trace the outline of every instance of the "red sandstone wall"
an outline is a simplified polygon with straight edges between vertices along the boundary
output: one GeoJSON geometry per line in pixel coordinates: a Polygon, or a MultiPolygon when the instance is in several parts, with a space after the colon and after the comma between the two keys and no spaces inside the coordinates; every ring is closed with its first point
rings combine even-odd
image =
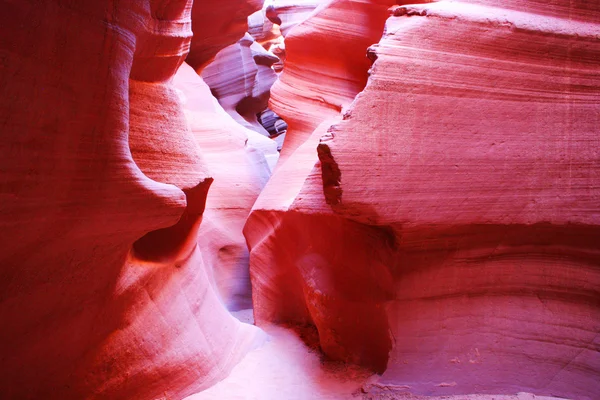
{"type": "MultiPolygon", "coordinates": [[[[0,114],[2,118],[0,220],[0,322],[0,392],[3,398],[94,398],[129,399],[180,398],[220,380],[260,335],[257,329],[240,323],[227,313],[209,280],[210,273],[195,243],[212,178],[188,127],[178,96],[169,82],[186,56],[192,34],[191,1],[91,2],[3,2],[0,27],[2,59],[0,114]]],[[[222,48],[238,38],[218,44],[222,48]]]]}
{"type": "MultiPolygon", "coordinates": [[[[336,25],[336,21],[321,24],[327,9],[291,32],[286,69],[273,91],[272,107],[291,124],[286,157],[259,198],[245,229],[250,246],[256,320],[315,325],[323,352],[335,359],[358,362],[384,374],[370,390],[375,394],[396,390],[428,395],[532,392],[539,394],[591,399],[598,397],[600,309],[598,182],[599,71],[598,25],[590,23],[600,10],[589,2],[465,2],[442,2],[393,9],[381,41],[367,52],[374,62],[366,88],[354,99],[335,102],[342,89],[327,95],[330,82],[367,82],[347,79],[367,72],[356,64],[338,63],[340,52],[357,50],[358,43],[337,41],[339,48],[329,50],[323,30],[336,25]],[[295,36],[303,35],[302,47],[294,47],[295,36]],[[315,57],[320,57],[318,72],[313,69],[315,57]],[[320,110],[327,106],[331,120],[320,110]]],[[[352,2],[337,1],[329,6],[333,10],[349,9],[352,2]]],[[[338,23],[356,22],[346,14],[338,23]]]]}
{"type": "Polygon", "coordinates": [[[375,396],[399,390],[428,395],[531,392],[582,399],[598,398],[600,297],[597,130],[600,125],[598,3],[589,1],[446,1],[386,10],[394,2],[334,0],[287,34],[286,69],[273,91],[271,106],[290,124],[281,162],[266,187],[272,143],[235,123],[215,101],[198,74],[220,50],[243,37],[246,16],[261,6],[258,2],[145,1],[134,3],[3,2],[0,20],[0,113],[3,123],[0,151],[0,393],[7,398],[88,398],[131,399],[180,398],[220,381],[246,352],[264,339],[259,329],[238,322],[225,309],[247,307],[240,299],[245,251],[239,228],[261,189],[244,230],[250,253],[255,318],[260,325],[272,322],[314,326],[321,350],[330,358],[365,365],[383,376],[366,390],[375,396]]]}

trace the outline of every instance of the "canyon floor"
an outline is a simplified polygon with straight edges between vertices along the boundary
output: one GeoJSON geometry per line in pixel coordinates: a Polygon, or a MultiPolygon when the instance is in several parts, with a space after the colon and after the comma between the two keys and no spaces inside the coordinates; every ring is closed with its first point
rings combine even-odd
{"type": "MultiPolygon", "coordinates": [[[[216,399],[239,400],[304,400],[309,399],[332,400],[390,400],[394,399],[403,400],[556,400],[560,398],[539,396],[524,392],[514,395],[496,395],[426,396],[417,396],[405,393],[400,388],[380,387],[375,383],[378,376],[362,368],[348,364],[326,360],[321,353],[305,344],[296,330],[279,326],[272,325],[263,328],[268,335],[267,341],[260,347],[248,353],[225,379],[205,391],[189,396],[184,400],[212,400],[216,399]],[[371,386],[377,391],[365,389],[371,386]]],[[[252,323],[252,310],[241,310],[233,314],[243,322],[252,323]]]]}

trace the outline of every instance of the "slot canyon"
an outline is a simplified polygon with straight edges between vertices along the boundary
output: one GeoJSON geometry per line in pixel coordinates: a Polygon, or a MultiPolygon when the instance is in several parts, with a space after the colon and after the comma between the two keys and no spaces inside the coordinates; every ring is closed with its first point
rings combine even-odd
{"type": "Polygon", "coordinates": [[[417,400],[600,400],[600,0],[93,0],[0,0],[0,135],[0,400],[213,400],[408,399],[417,400]]]}

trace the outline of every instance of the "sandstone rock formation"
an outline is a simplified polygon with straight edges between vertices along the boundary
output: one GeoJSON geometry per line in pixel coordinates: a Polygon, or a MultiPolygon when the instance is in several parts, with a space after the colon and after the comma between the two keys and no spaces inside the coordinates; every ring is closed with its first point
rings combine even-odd
{"type": "Polygon", "coordinates": [[[598,201],[600,194],[596,132],[600,125],[599,6],[588,2],[556,2],[549,6],[539,2],[449,1],[393,8],[380,43],[368,49],[368,36],[387,15],[375,3],[335,1],[288,34],[286,68],[273,89],[272,108],[290,124],[279,167],[255,205],[245,230],[251,250],[251,271],[256,321],[313,325],[318,331],[321,350],[334,359],[357,362],[384,374],[370,389],[373,393],[394,390],[426,395],[529,392],[592,400],[600,395],[597,379],[600,374],[600,262],[598,201]],[[357,39],[374,64],[365,90],[367,62],[340,62],[358,50],[357,39]],[[336,32],[360,32],[347,41],[322,34],[324,27],[336,32]],[[349,25],[350,21],[372,21],[368,24],[349,25]],[[343,23],[346,29],[330,29],[343,23]]]}
{"type": "Polygon", "coordinates": [[[480,0],[402,2],[389,0],[275,0],[264,4],[248,29],[245,18],[262,7],[259,0],[166,0],[72,2],[3,1],[0,28],[0,112],[1,120],[0,164],[0,397],[10,399],[125,399],[298,398],[392,398],[416,395],[458,399],[535,399],[534,394],[592,400],[600,397],[600,173],[598,130],[600,118],[600,5],[596,1],[480,0]],[[290,126],[281,154],[255,118],[264,111],[283,58],[286,66],[273,88],[270,105],[290,126]],[[239,321],[249,316],[251,306],[259,328],[239,321]]]}
{"type": "Polygon", "coordinates": [[[219,51],[240,39],[248,29],[247,22],[248,16],[261,8],[263,2],[259,0],[238,0],[212,1],[193,1],[192,16],[194,23],[194,36],[190,45],[190,50],[186,60],[196,71],[201,71],[216,55],[219,51]]]}
{"type": "Polygon", "coordinates": [[[378,41],[381,36],[387,15],[386,8],[394,2],[380,3],[368,1],[334,1],[325,6],[311,18],[293,29],[286,37],[286,58],[285,69],[271,91],[271,108],[287,122],[288,128],[285,145],[280,156],[285,159],[308,138],[317,126],[327,119],[340,115],[342,108],[347,107],[366,84],[370,62],[365,56],[368,46],[378,41]]]}
{"type": "Polygon", "coordinates": [[[173,84],[182,94],[184,102],[183,107],[195,141],[201,151],[204,160],[214,179],[207,197],[205,210],[198,237],[198,244],[205,261],[214,275],[214,281],[224,303],[231,311],[243,308],[251,308],[250,287],[248,272],[248,250],[242,232],[244,224],[252,206],[268,179],[278,157],[276,143],[264,136],[237,123],[220,105],[212,95],[209,88],[190,66],[184,62],[175,76],[173,84]]]}
{"type": "Polygon", "coordinates": [[[282,69],[285,56],[285,46],[282,37],[294,26],[304,21],[308,16],[322,1],[276,1],[265,3],[262,9],[249,16],[248,33],[236,43],[227,47],[219,52],[211,63],[202,68],[201,75],[221,105],[239,124],[276,140],[279,149],[281,149],[287,129],[287,124],[268,108],[270,90],[277,78],[277,73],[282,69]],[[269,50],[277,52],[277,56],[269,50]]]}
{"type": "MultiPolygon", "coordinates": [[[[170,81],[185,57],[192,34],[190,17],[191,1],[146,1],[118,5],[107,1],[70,3],[21,1],[3,3],[0,47],[2,51],[2,89],[1,204],[0,355],[0,392],[3,398],[95,398],[130,399],[181,398],[221,380],[261,335],[258,329],[239,322],[226,311],[209,279],[210,273],[195,242],[212,178],[189,129],[177,95],[170,81]]],[[[237,37],[211,47],[212,52],[232,43],[237,37]]],[[[220,2],[201,2],[216,8],[220,2]]]]}
{"type": "MultiPolygon", "coordinates": [[[[343,360],[365,364],[380,372],[384,370],[391,344],[388,336],[383,307],[376,313],[374,301],[380,306],[384,300],[390,299],[391,283],[384,268],[365,271],[363,265],[369,258],[362,254],[369,248],[386,247],[389,240],[387,233],[380,235],[377,230],[336,217],[324,200],[312,199],[307,213],[298,213],[292,210],[306,179],[318,159],[315,149],[326,128],[339,118],[342,108],[348,106],[366,82],[370,62],[365,56],[367,47],[380,37],[387,14],[387,5],[366,2],[334,1],[289,34],[286,40],[289,50],[298,45],[298,54],[290,51],[285,70],[273,89],[272,108],[288,122],[289,128],[277,169],[256,203],[245,229],[246,236],[251,249],[251,275],[253,280],[255,320],[260,323],[267,321],[313,324],[320,330],[321,346],[326,353],[343,360]],[[337,285],[355,299],[351,305],[341,301],[327,302],[327,285],[337,285]],[[342,25],[346,21],[357,21],[344,30],[336,29],[337,35],[324,36],[318,28],[342,25]],[[342,346],[334,338],[336,330],[348,332],[342,346]],[[356,261],[336,268],[336,259],[346,259],[356,261]],[[359,317],[362,321],[342,319],[348,313],[359,317]],[[374,21],[373,27],[361,24],[365,19],[374,21]],[[374,344],[366,351],[362,350],[365,342],[374,344]],[[373,293],[373,297],[362,295],[362,289],[373,293]],[[324,50],[315,55],[314,48],[324,50]],[[299,71],[313,73],[306,76],[299,71]],[[343,278],[344,273],[354,279],[343,278]]],[[[323,192],[317,176],[315,196],[323,192]]],[[[382,252],[382,258],[390,258],[382,252]]]]}
{"type": "Polygon", "coordinates": [[[247,33],[241,40],[219,52],[214,61],[202,71],[202,77],[210,87],[212,92],[226,111],[241,125],[268,136],[270,135],[257,120],[257,114],[267,109],[271,86],[275,83],[278,74],[270,67],[279,60],[276,56],[266,50],[247,33]]]}
{"type": "Polygon", "coordinates": [[[281,33],[285,38],[292,28],[306,20],[314,11],[317,7],[326,5],[329,0],[266,0],[264,6],[265,15],[270,22],[279,26],[281,33]]]}

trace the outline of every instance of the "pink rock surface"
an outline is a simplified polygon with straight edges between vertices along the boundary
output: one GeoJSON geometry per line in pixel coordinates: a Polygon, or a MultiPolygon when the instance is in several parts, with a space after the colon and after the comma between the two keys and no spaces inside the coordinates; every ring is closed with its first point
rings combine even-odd
{"type": "MultiPolygon", "coordinates": [[[[285,48],[282,33],[288,33],[292,27],[301,23],[309,16],[322,1],[278,1],[265,3],[262,9],[249,16],[249,32],[236,43],[227,47],[219,52],[211,63],[202,68],[201,75],[225,110],[240,124],[266,136],[275,135],[273,130],[267,131],[257,119],[257,115],[267,111],[271,88],[277,79],[277,73],[283,66],[283,60],[269,50],[276,51],[278,55],[285,57],[285,48]]],[[[282,137],[277,141],[281,149],[282,137]]]]}
{"type": "Polygon", "coordinates": [[[248,16],[261,8],[263,0],[228,0],[226,1],[193,1],[192,16],[194,36],[190,45],[190,49],[186,62],[197,71],[201,71],[216,55],[219,51],[243,37],[248,28],[247,21],[248,16]]]}
{"type": "Polygon", "coordinates": [[[288,36],[287,35],[293,27],[303,22],[320,6],[326,5],[329,1],[327,0],[266,0],[263,7],[267,19],[279,26],[281,32],[283,36],[288,36]]]}
{"type": "Polygon", "coordinates": [[[253,130],[253,114],[264,106],[274,74],[265,51],[244,37],[247,16],[262,5],[257,0],[213,1],[63,2],[4,2],[0,26],[0,115],[3,122],[0,171],[0,397],[10,399],[181,399],[201,390],[194,398],[381,398],[534,399],[532,393],[582,399],[600,398],[600,236],[598,127],[600,123],[600,4],[594,1],[489,0],[422,2],[427,5],[398,6],[387,0],[335,0],[324,3],[309,19],[290,29],[309,14],[302,1],[276,1],[264,11],[276,23],[259,41],[268,44],[281,29],[287,37],[286,69],[274,89],[271,105],[291,125],[281,161],[267,184],[278,155],[275,143],[253,130]],[[231,316],[228,307],[242,320],[249,302],[246,240],[249,245],[255,321],[272,335],[266,345],[264,332],[231,316]],[[269,326],[272,322],[293,327],[307,345],[288,330],[269,326]],[[199,75],[204,72],[221,104],[199,75]]]}
{"type": "Polygon", "coordinates": [[[286,158],[307,139],[318,125],[325,120],[339,115],[343,107],[347,107],[366,84],[370,62],[365,56],[367,47],[380,39],[387,13],[385,9],[394,2],[354,1],[333,1],[326,5],[310,19],[292,29],[285,39],[286,53],[285,69],[271,91],[270,107],[288,123],[288,130],[285,143],[281,153],[282,160],[286,158]]]}
{"type": "MultiPolygon", "coordinates": [[[[357,269],[348,264],[346,273],[355,276],[354,280],[343,279],[343,268],[332,272],[330,277],[319,275],[319,270],[325,270],[346,252],[350,258],[368,260],[360,253],[371,247],[387,246],[387,234],[379,235],[376,229],[337,217],[326,204],[323,195],[321,201],[313,199],[310,205],[311,211],[304,213],[289,212],[317,160],[315,148],[328,126],[341,118],[341,108],[350,104],[365,83],[370,62],[365,56],[368,45],[380,36],[387,14],[387,6],[374,3],[340,1],[333,2],[291,32],[285,40],[292,50],[296,39],[300,56],[290,51],[285,70],[273,91],[272,108],[285,117],[290,126],[282,153],[287,152],[288,158],[280,160],[275,173],[259,197],[245,227],[245,234],[251,249],[251,271],[256,322],[260,324],[269,321],[317,325],[321,336],[321,345],[326,354],[347,361],[362,363],[383,372],[391,344],[385,326],[380,325],[386,320],[381,303],[390,296],[390,280],[384,271],[375,271],[371,277],[358,262],[357,269]],[[326,297],[327,285],[337,285],[357,298],[350,304],[338,301],[330,302],[326,297]],[[322,29],[326,26],[343,26],[344,21],[355,21],[346,31],[336,30],[334,35],[323,36],[322,29]],[[347,312],[363,318],[361,322],[350,321],[334,322],[347,312]],[[382,292],[373,299],[361,294],[361,285],[382,292]],[[343,346],[337,340],[336,329],[354,332],[342,339],[343,346]],[[358,23],[370,19],[379,25],[372,28],[358,23]],[[368,353],[362,351],[364,340],[374,344],[368,353]],[[306,69],[303,64],[293,64],[294,60],[308,60],[306,69]],[[320,72],[310,75],[298,71],[315,72],[310,68],[318,68],[320,72]],[[365,240],[364,235],[374,234],[370,240],[365,240]],[[316,53],[311,48],[326,51],[316,53]],[[380,312],[372,311],[376,304],[380,312]],[[320,125],[314,132],[307,131],[320,125]],[[359,71],[357,64],[364,67],[359,71]]],[[[318,183],[316,196],[323,185],[318,183]]]]}
{"type": "Polygon", "coordinates": [[[212,63],[202,70],[202,77],[210,87],[212,92],[222,106],[234,119],[237,123],[262,134],[268,137],[268,133],[257,120],[257,114],[267,109],[271,87],[277,79],[277,75],[271,66],[280,60],[277,57],[266,50],[247,33],[242,39],[219,52],[212,63]]]}
{"type": "Polygon", "coordinates": [[[214,180],[206,200],[206,207],[198,237],[198,244],[205,261],[211,268],[215,285],[225,305],[231,310],[243,308],[251,308],[250,287],[248,272],[248,251],[242,229],[252,206],[266,183],[278,156],[275,142],[239,124],[223,109],[212,95],[210,89],[191,67],[184,62],[175,76],[173,83],[182,95],[184,111],[192,132],[195,143],[202,151],[204,161],[210,170],[214,180]]]}
{"type": "Polygon", "coordinates": [[[265,329],[271,339],[263,346],[251,352],[235,367],[227,378],[207,390],[190,396],[185,400],[211,400],[216,399],[239,400],[255,399],[266,400],[296,400],[315,399],[338,400],[515,400],[559,400],[554,397],[537,396],[531,393],[521,392],[514,395],[466,395],[432,397],[428,396],[417,396],[390,390],[375,383],[369,371],[352,364],[342,363],[324,359],[320,352],[305,345],[294,330],[268,325],[265,329]],[[364,392],[364,388],[369,388],[369,393],[364,392]]]}
{"type": "Polygon", "coordinates": [[[319,146],[325,195],[335,211],[352,219],[393,228],[396,233],[395,300],[387,305],[390,326],[396,343],[382,381],[405,384],[419,394],[446,394],[504,392],[521,389],[575,398],[594,398],[598,396],[600,310],[598,304],[600,287],[597,201],[599,194],[597,145],[594,138],[599,122],[599,85],[597,25],[545,16],[457,3],[442,3],[408,8],[405,15],[389,19],[369,84],[344,119],[319,146]],[[373,124],[372,110],[388,106],[386,122],[373,124]],[[359,142],[352,139],[364,131],[370,123],[379,134],[365,137],[359,142]],[[470,44],[457,39],[468,35],[479,38],[470,44]],[[375,184],[357,189],[367,176],[375,184]],[[445,32],[443,36],[428,36],[430,31],[445,32]]]}
{"type": "MultiPolygon", "coordinates": [[[[377,384],[386,391],[404,391],[424,395],[461,395],[471,393],[516,393],[520,391],[590,400],[600,396],[597,378],[600,374],[600,262],[598,201],[600,193],[597,129],[600,125],[598,48],[598,6],[587,2],[555,2],[550,6],[537,2],[440,2],[425,5],[394,8],[380,43],[368,52],[375,61],[366,89],[345,104],[323,96],[328,86],[301,83],[304,76],[317,83],[311,57],[294,59],[293,37],[306,27],[304,44],[318,31],[320,12],[289,34],[287,69],[273,91],[272,107],[290,123],[288,152],[255,206],[245,230],[251,249],[251,266],[256,320],[315,325],[318,330],[321,349],[333,359],[358,362],[384,374],[377,384]],[[332,116],[343,114],[342,121],[328,121],[314,99],[321,95],[332,116]],[[318,164],[311,162],[311,147],[321,135],[318,164]],[[271,186],[282,182],[280,193],[271,186]]],[[[361,85],[345,77],[348,72],[332,68],[330,72],[358,92],[361,85]]],[[[319,71],[330,71],[323,60],[319,71]]]]}
{"type": "Polygon", "coordinates": [[[0,207],[0,322],[0,392],[5,399],[38,398],[55,399],[88,398],[131,399],[181,398],[221,380],[254,342],[262,337],[256,328],[240,323],[225,310],[210,280],[210,273],[195,242],[212,179],[186,122],[178,97],[169,81],[184,59],[191,36],[190,1],[147,1],[114,5],[110,2],[19,2],[4,2],[0,28],[2,63],[0,112],[3,122],[0,165],[1,196],[0,207]]]}
{"type": "Polygon", "coordinates": [[[277,37],[282,37],[287,35],[293,27],[303,22],[320,6],[327,4],[329,0],[266,0],[263,4],[263,8],[248,17],[248,32],[260,43],[267,49],[273,44],[277,37]]]}

